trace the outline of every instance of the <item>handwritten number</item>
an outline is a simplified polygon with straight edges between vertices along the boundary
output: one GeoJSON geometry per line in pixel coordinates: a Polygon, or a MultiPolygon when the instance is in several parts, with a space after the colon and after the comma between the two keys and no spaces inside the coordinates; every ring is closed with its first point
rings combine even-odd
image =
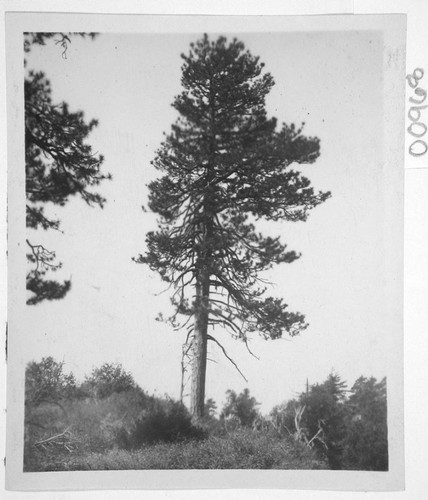
{"type": "Polygon", "coordinates": [[[427,94],[426,90],[419,87],[415,89],[414,92],[417,96],[422,96],[422,100],[418,100],[413,97],[409,98],[409,102],[416,104],[421,104],[425,101],[427,94]]]}
{"type": "Polygon", "coordinates": [[[413,73],[406,76],[409,86],[413,89],[415,89],[418,85],[419,81],[423,78],[424,74],[424,70],[420,68],[416,68],[413,72],[413,73]]]}
{"type": "Polygon", "coordinates": [[[411,144],[409,148],[409,153],[413,156],[418,157],[423,155],[427,153],[428,148],[427,144],[423,141],[419,139],[418,139],[411,144]],[[415,150],[418,145],[423,149],[420,150],[415,150]]]}
{"type": "Polygon", "coordinates": [[[426,142],[421,139],[427,132],[427,127],[421,120],[422,115],[421,110],[426,109],[428,105],[420,106],[426,99],[427,95],[427,91],[419,86],[419,81],[424,77],[424,70],[421,68],[415,68],[413,73],[406,76],[407,81],[410,88],[414,89],[414,94],[416,97],[413,96],[409,98],[409,103],[420,105],[410,107],[407,116],[412,122],[407,129],[408,133],[417,139],[409,146],[409,154],[415,157],[423,156],[427,153],[428,149],[426,142]]]}

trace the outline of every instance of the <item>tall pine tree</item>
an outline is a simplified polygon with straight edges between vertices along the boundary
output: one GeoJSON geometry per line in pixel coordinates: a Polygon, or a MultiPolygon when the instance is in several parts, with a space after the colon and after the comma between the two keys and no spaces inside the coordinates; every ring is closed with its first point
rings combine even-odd
{"type": "Polygon", "coordinates": [[[147,252],[134,260],[151,266],[174,290],[172,301],[175,311],[171,319],[175,324],[179,313],[186,318],[180,326],[187,328],[186,352],[191,354],[191,412],[196,421],[203,416],[208,341],[218,344],[228,358],[225,349],[214,336],[212,327],[221,326],[246,344],[250,332],[257,332],[267,339],[279,338],[285,333],[293,337],[307,326],[303,314],[289,311],[281,298],[265,297],[266,285],[260,273],[279,263],[291,263],[300,256],[293,251],[288,251],[279,238],[266,237],[256,230],[255,221],[259,219],[270,220],[305,221],[310,210],[327,199],[331,193],[315,192],[308,179],[292,168],[292,164],[314,162],[319,155],[319,139],[302,136],[302,128],[284,124],[279,127],[276,118],[268,118],[265,108],[265,98],[274,84],[273,76],[263,72],[264,64],[245,50],[244,44],[235,39],[229,43],[223,36],[212,42],[206,34],[202,39],[191,45],[189,55],[182,55],[183,61],[181,82],[184,90],[175,99],[173,105],[180,115],[157,153],[152,165],[164,175],[149,184],[149,208],[160,216],[158,231],[147,234],[147,252]]]}

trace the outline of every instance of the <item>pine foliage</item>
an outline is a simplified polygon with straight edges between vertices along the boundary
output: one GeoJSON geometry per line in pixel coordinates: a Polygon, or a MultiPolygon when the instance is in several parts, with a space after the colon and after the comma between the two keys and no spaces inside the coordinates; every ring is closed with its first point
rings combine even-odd
{"type": "MultiPolygon", "coordinates": [[[[296,335],[307,326],[303,314],[289,311],[283,299],[265,296],[266,286],[260,274],[276,264],[294,262],[300,255],[286,247],[278,237],[263,236],[256,228],[256,220],[305,221],[311,209],[323,202],[330,196],[330,192],[315,192],[309,180],[293,168],[297,164],[314,162],[319,155],[319,139],[302,135],[302,127],[283,124],[279,126],[276,119],[267,116],[264,100],[274,84],[273,76],[263,71],[264,64],[246,50],[243,43],[235,39],[229,43],[223,36],[212,42],[207,35],[191,46],[189,54],[183,55],[182,80],[183,91],[174,99],[173,106],[179,113],[179,117],[157,152],[153,165],[163,175],[149,184],[149,208],[159,215],[159,229],[147,234],[147,252],[134,260],[151,266],[174,290],[172,300],[176,312],[170,319],[176,322],[177,314],[183,314],[191,338],[193,328],[189,321],[201,303],[192,299],[192,291],[204,275],[209,276],[205,294],[208,298],[207,325],[221,325],[234,337],[247,342],[249,332],[257,332],[268,339],[280,338],[283,334],[296,335]]],[[[210,335],[207,340],[217,341],[210,335]]]]}
{"type": "MultiPolygon", "coordinates": [[[[60,221],[46,214],[45,208],[47,204],[64,206],[74,194],[80,197],[89,205],[102,207],[106,199],[92,190],[102,181],[112,177],[101,172],[101,166],[104,160],[103,156],[93,151],[92,146],[86,142],[91,132],[98,124],[97,120],[86,121],[83,111],[70,111],[68,104],[64,102],[56,104],[52,102],[52,90],[50,82],[42,71],[29,70],[25,78],[24,88],[25,104],[25,150],[26,172],[26,224],[29,229],[60,230],[60,221]]],[[[27,258],[30,264],[30,270],[27,275],[27,288],[32,294],[27,303],[31,305],[46,300],[62,299],[72,286],[68,279],[62,283],[45,278],[48,271],[55,271],[63,265],[57,262],[55,252],[47,249],[43,245],[31,243],[27,238],[28,251],[27,258]]],[[[71,34],[51,33],[26,33],[24,39],[24,49],[27,54],[33,45],[45,45],[47,40],[55,37],[56,43],[61,45],[65,57],[71,34]]],[[[80,36],[94,38],[95,33],[79,33],[80,36]]]]}

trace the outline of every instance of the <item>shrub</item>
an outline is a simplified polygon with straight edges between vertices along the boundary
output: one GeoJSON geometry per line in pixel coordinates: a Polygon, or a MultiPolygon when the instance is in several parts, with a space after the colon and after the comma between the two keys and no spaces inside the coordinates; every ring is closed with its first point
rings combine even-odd
{"type": "Polygon", "coordinates": [[[108,397],[101,400],[95,400],[87,398],[83,400],[64,401],[60,403],[43,403],[36,407],[26,407],[25,422],[25,439],[24,456],[25,470],[38,470],[60,456],[64,459],[71,453],[76,454],[91,452],[98,452],[102,453],[115,447],[125,447],[123,436],[127,436],[141,413],[152,404],[153,398],[149,397],[138,387],[125,392],[115,393],[108,397]],[[48,440],[57,435],[61,435],[65,430],[67,434],[61,438],[49,441],[47,445],[37,445],[40,441],[48,440]]]}
{"type": "Polygon", "coordinates": [[[126,436],[123,431],[120,436],[123,444],[130,448],[139,447],[144,444],[151,444],[159,442],[171,442],[180,441],[188,439],[199,439],[205,437],[205,432],[201,428],[197,427],[192,424],[190,415],[185,407],[182,403],[170,400],[165,404],[156,402],[150,410],[146,410],[140,418],[136,422],[133,429],[126,436]]]}

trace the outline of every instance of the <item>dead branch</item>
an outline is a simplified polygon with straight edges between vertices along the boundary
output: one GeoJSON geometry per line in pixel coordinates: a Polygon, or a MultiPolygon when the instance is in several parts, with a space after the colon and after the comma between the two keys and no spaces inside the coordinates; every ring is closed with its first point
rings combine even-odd
{"type": "Polygon", "coordinates": [[[43,440],[37,441],[39,442],[34,443],[34,446],[43,446],[49,443],[55,442],[56,440],[64,438],[70,438],[71,434],[69,430],[71,426],[69,426],[69,427],[62,432],[62,433],[55,435],[43,440]]]}
{"type": "Polygon", "coordinates": [[[228,360],[234,365],[236,369],[247,383],[248,381],[239,368],[235,362],[227,353],[225,349],[215,338],[210,335],[207,335],[207,339],[212,341],[214,342],[222,349],[223,353],[228,360]]]}
{"type": "Polygon", "coordinates": [[[307,446],[311,446],[311,444],[314,440],[318,438],[319,434],[321,434],[322,430],[322,428],[319,428],[316,434],[309,440],[307,444],[309,445],[307,446]]]}

